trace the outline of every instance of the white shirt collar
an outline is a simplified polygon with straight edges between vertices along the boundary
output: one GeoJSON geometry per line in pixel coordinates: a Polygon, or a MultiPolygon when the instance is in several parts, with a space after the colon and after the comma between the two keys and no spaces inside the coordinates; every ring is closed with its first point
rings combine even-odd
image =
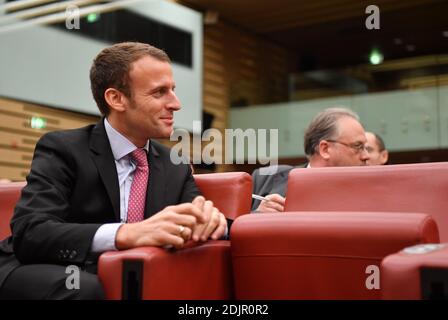
{"type": "MultiPolygon", "coordinates": [[[[108,137],[111,147],[114,158],[117,162],[119,160],[133,151],[138,148],[129,140],[115,129],[111,125],[105,117],[104,122],[106,133],[108,137]]],[[[145,144],[144,148],[148,153],[149,147],[149,140],[145,144]]]]}

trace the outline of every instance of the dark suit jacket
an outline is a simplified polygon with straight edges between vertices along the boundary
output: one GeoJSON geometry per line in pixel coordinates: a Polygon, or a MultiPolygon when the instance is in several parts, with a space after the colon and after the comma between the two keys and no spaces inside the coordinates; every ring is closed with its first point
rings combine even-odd
{"type": "MultiPolygon", "coordinates": [[[[252,175],[253,183],[253,193],[261,196],[265,196],[271,194],[277,193],[284,197],[286,195],[288,176],[290,171],[295,168],[304,168],[307,164],[295,167],[288,165],[281,165],[269,167],[269,169],[272,169],[275,173],[267,175],[260,175],[260,169],[255,169],[252,175]]],[[[252,211],[255,211],[258,207],[261,201],[253,199],[252,204],[252,211]]]]}
{"type": "MultiPolygon", "coordinates": [[[[6,277],[13,269],[21,264],[42,263],[68,265],[84,265],[91,256],[90,249],[94,235],[101,224],[120,222],[120,206],[118,177],[112,151],[105,131],[103,118],[99,123],[82,128],[45,134],[37,143],[30,173],[27,178],[27,183],[17,204],[11,222],[12,236],[0,243],[0,287],[6,277]]],[[[152,140],[148,154],[150,171],[145,214],[146,218],[168,206],[190,201],[200,193],[195,184],[189,164],[174,165],[170,160],[169,149],[152,140]]]]}

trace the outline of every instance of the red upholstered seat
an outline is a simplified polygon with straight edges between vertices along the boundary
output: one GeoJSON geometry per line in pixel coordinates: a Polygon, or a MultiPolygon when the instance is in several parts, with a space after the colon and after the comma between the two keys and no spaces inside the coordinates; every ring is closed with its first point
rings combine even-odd
{"type": "Polygon", "coordinates": [[[228,172],[224,173],[200,174],[194,175],[196,184],[205,198],[213,201],[215,206],[228,218],[233,219],[239,216],[250,212],[251,204],[252,200],[251,196],[252,192],[252,178],[248,173],[242,172],[228,172]]]}
{"type": "Polygon", "coordinates": [[[448,199],[447,195],[448,185],[448,162],[432,163],[361,167],[344,167],[297,169],[291,170],[289,177],[286,198],[285,211],[374,211],[397,212],[418,212],[430,214],[438,224],[441,242],[448,242],[448,199]]]}
{"type": "MultiPolygon", "coordinates": [[[[130,261],[140,261],[143,275],[140,285],[142,285],[141,298],[146,299],[229,299],[233,298],[231,259],[229,241],[213,241],[199,245],[195,245],[178,251],[169,251],[159,248],[140,248],[115,252],[108,252],[101,255],[99,261],[99,276],[105,288],[107,299],[119,299],[123,298],[122,286],[123,265],[130,261]]],[[[233,219],[243,214],[250,212],[251,203],[252,181],[250,174],[239,172],[204,174],[194,176],[196,182],[205,198],[213,201],[215,206],[229,218],[233,219]]]]}
{"type": "Polygon", "coordinates": [[[199,299],[203,300],[210,299],[232,299],[233,297],[230,245],[229,241],[211,241],[200,245],[176,251],[170,251],[156,247],[149,247],[113,252],[107,252],[101,255],[98,268],[98,274],[105,290],[107,299],[122,299],[123,289],[122,273],[124,264],[128,261],[141,261],[142,265],[141,294],[141,299],[199,299]]]}
{"type": "Polygon", "coordinates": [[[271,214],[267,213],[246,215],[238,218],[233,224],[231,234],[235,295],[235,299],[380,299],[380,289],[367,289],[366,282],[369,275],[365,272],[368,266],[375,266],[379,268],[382,258],[407,246],[421,243],[438,242],[438,233],[436,224],[432,218],[425,214],[377,212],[289,212],[271,214]]]}
{"type": "Polygon", "coordinates": [[[4,183],[0,184],[0,240],[6,238],[11,234],[10,225],[10,221],[13,214],[16,203],[20,196],[22,188],[24,187],[26,183],[24,180],[20,182],[16,182],[4,183]]]}
{"type": "Polygon", "coordinates": [[[437,296],[438,291],[444,291],[439,293],[444,294],[444,299],[448,299],[448,244],[436,244],[434,245],[413,247],[388,256],[382,262],[382,272],[381,276],[382,294],[383,299],[397,299],[410,300],[426,298],[442,298],[437,296]],[[425,298],[422,294],[422,289],[430,295],[425,298]],[[423,272],[427,272],[428,276],[424,277],[423,272]],[[431,293],[437,295],[431,297],[431,293]]]}

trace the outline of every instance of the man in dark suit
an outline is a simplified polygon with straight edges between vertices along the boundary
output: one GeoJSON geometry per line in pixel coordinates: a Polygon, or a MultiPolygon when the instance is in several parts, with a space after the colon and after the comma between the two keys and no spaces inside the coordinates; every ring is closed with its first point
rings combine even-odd
{"type": "Polygon", "coordinates": [[[97,259],[101,252],[147,246],[157,246],[181,248],[187,240],[201,241],[220,238],[226,233],[227,223],[224,215],[209,201],[200,196],[188,164],[174,165],[170,158],[169,149],[150,139],[169,137],[173,129],[173,113],[181,108],[174,91],[175,86],[169,59],[165,52],[149,45],[140,43],[121,43],[105,49],[94,60],[90,73],[92,93],[104,117],[96,124],[79,129],[45,134],[37,143],[30,173],[11,222],[12,236],[0,243],[0,299],[102,299],[104,295],[95,270],[97,259]],[[68,264],[81,268],[79,289],[73,290],[66,285],[68,264]]]}
{"type": "MultiPolygon", "coordinates": [[[[328,108],[321,112],[312,120],[305,133],[304,141],[305,153],[309,162],[297,167],[308,168],[338,166],[350,166],[365,165],[369,157],[366,147],[366,137],[364,129],[359,121],[359,117],[349,109],[343,108],[328,108]]],[[[254,200],[252,204],[252,210],[258,212],[282,212],[285,204],[285,199],[287,183],[289,172],[295,167],[291,166],[278,166],[278,168],[272,168],[271,173],[265,168],[267,175],[260,175],[260,169],[255,170],[252,175],[253,179],[253,193],[258,195],[265,196],[269,201],[254,200]]]]}

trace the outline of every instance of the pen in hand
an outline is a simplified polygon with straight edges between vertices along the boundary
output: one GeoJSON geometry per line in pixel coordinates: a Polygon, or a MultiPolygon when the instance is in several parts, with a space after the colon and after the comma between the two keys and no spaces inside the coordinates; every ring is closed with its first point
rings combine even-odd
{"type": "Polygon", "coordinates": [[[264,201],[269,201],[267,202],[272,201],[267,198],[259,195],[253,194],[252,193],[252,198],[257,200],[264,201]]]}

